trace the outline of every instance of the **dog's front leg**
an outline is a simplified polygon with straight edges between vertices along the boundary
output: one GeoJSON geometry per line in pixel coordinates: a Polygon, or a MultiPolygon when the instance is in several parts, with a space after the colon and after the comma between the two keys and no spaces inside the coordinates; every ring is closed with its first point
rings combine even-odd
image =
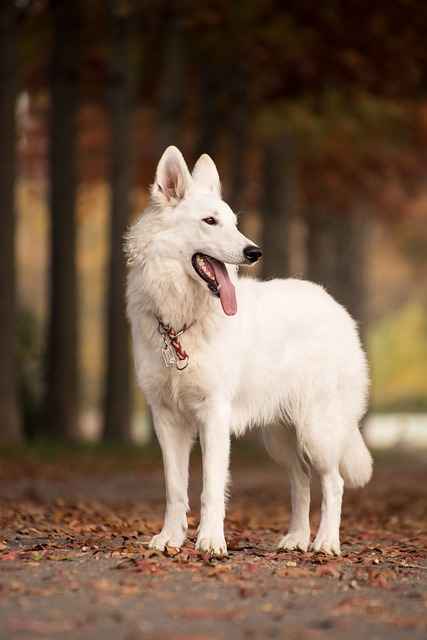
{"type": "Polygon", "coordinates": [[[161,446],[164,466],[166,491],[166,508],[164,522],[161,532],[153,537],[150,543],[151,548],[162,550],[168,545],[179,548],[184,542],[187,530],[188,492],[188,475],[189,457],[194,437],[193,431],[187,426],[176,421],[168,409],[161,407],[153,410],[154,427],[161,446]]]}
{"type": "Polygon", "coordinates": [[[230,444],[230,408],[218,403],[210,407],[200,428],[200,440],[203,458],[203,489],[201,499],[201,517],[196,547],[198,549],[219,557],[227,555],[227,548],[224,536],[225,494],[228,479],[230,444]]]}

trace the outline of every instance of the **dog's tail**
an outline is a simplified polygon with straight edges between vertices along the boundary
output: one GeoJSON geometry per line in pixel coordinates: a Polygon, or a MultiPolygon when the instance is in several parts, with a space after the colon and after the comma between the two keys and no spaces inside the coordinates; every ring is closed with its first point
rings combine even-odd
{"type": "Polygon", "coordinates": [[[352,488],[361,487],[368,483],[372,475],[372,467],[373,463],[371,455],[358,428],[353,431],[340,463],[340,472],[344,480],[345,486],[352,488]]]}

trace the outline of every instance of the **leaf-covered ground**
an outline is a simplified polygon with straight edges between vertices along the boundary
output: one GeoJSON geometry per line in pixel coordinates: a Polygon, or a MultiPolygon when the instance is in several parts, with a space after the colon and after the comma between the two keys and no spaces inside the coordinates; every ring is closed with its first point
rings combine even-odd
{"type": "MultiPolygon", "coordinates": [[[[179,554],[171,548],[168,555],[147,550],[146,541],[160,528],[163,509],[163,482],[159,463],[134,454],[116,460],[110,455],[60,456],[56,459],[2,454],[0,476],[0,640],[52,639],[153,640],[201,640],[285,638],[289,640],[384,638],[427,638],[427,471],[422,459],[403,455],[377,462],[374,479],[363,491],[345,493],[342,532],[342,557],[337,559],[311,553],[275,552],[275,544],[285,530],[289,518],[288,495],[284,473],[261,454],[234,456],[232,493],[225,526],[230,558],[220,561],[198,556],[194,548],[200,478],[199,459],[194,460],[189,541],[179,554]]],[[[319,499],[315,495],[313,507],[313,532],[319,518],[319,499]]]]}

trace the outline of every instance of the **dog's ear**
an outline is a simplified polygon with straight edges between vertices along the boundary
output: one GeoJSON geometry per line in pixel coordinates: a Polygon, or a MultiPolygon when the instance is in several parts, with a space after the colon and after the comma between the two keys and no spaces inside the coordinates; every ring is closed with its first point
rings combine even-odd
{"type": "Polygon", "coordinates": [[[219,196],[221,195],[221,185],[219,175],[215,163],[208,154],[203,154],[197,161],[193,169],[192,176],[194,181],[207,190],[219,196]]]}
{"type": "Polygon", "coordinates": [[[153,199],[158,201],[164,205],[172,205],[176,204],[183,199],[187,190],[191,186],[192,178],[187,165],[181,152],[174,146],[169,146],[164,152],[160,159],[157,167],[155,181],[152,187],[151,192],[153,199]]]}

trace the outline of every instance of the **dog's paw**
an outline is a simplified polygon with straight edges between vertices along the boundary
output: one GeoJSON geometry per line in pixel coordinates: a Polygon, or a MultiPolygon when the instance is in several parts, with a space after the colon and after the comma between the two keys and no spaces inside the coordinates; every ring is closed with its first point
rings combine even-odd
{"type": "Polygon", "coordinates": [[[340,544],[339,538],[335,535],[331,535],[323,534],[320,531],[317,535],[310,548],[315,552],[324,553],[330,555],[334,555],[338,556],[341,555],[340,544]]]}
{"type": "Polygon", "coordinates": [[[162,530],[159,534],[153,536],[149,544],[149,548],[154,549],[161,551],[164,551],[166,546],[177,548],[181,548],[185,538],[183,534],[174,533],[170,533],[166,530],[162,530]]]}
{"type": "Polygon", "coordinates": [[[279,542],[276,548],[283,550],[300,550],[304,552],[308,550],[310,539],[310,533],[305,531],[296,531],[287,533],[279,542]]]}
{"type": "Polygon", "coordinates": [[[208,553],[212,556],[220,558],[227,556],[227,547],[224,536],[218,535],[215,536],[211,535],[199,534],[196,543],[196,549],[201,552],[208,553]]]}

